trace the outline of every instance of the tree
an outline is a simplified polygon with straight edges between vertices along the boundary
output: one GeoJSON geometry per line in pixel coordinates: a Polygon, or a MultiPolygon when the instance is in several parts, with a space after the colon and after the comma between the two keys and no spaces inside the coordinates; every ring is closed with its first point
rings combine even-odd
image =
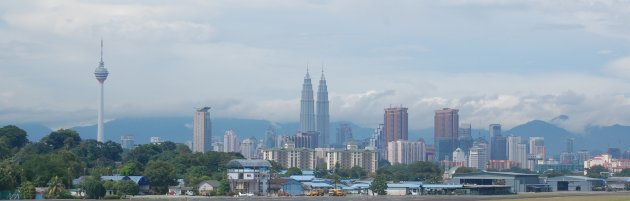
{"type": "Polygon", "coordinates": [[[162,161],[150,161],[147,165],[145,169],[144,174],[147,178],[151,184],[151,187],[153,191],[159,194],[165,194],[168,190],[169,185],[177,185],[176,178],[175,169],[174,165],[168,162],[162,161]]]}
{"type": "Polygon", "coordinates": [[[48,184],[48,190],[47,188],[46,198],[52,199],[56,199],[61,197],[62,194],[66,191],[64,186],[63,183],[62,179],[57,176],[56,176],[52,178],[48,184]]]}
{"type": "Polygon", "coordinates": [[[121,180],[116,183],[116,190],[117,194],[124,196],[127,195],[137,195],[139,192],[139,187],[134,181],[128,180],[121,180]]]}
{"type": "Polygon", "coordinates": [[[5,140],[6,145],[7,145],[11,148],[21,148],[27,144],[28,142],[27,135],[26,131],[25,131],[14,125],[9,125],[1,128],[0,129],[0,138],[4,138],[5,140]]]}
{"type": "Polygon", "coordinates": [[[289,168],[285,174],[287,176],[298,175],[302,175],[302,173],[301,169],[300,169],[296,167],[293,167],[289,168]]]}
{"type": "Polygon", "coordinates": [[[98,199],[103,197],[106,193],[106,191],[101,181],[95,178],[88,176],[89,177],[85,177],[85,179],[81,184],[82,187],[85,192],[86,196],[86,198],[91,199],[98,199]]]}
{"type": "Polygon", "coordinates": [[[22,182],[21,186],[19,187],[20,195],[22,199],[35,199],[36,194],[36,190],[34,184],[28,181],[24,181],[26,182],[22,182]]]}
{"type": "Polygon", "coordinates": [[[459,173],[473,173],[477,172],[477,169],[470,167],[458,167],[455,172],[456,174],[459,173]]]}
{"type": "Polygon", "coordinates": [[[630,177],[630,168],[625,168],[620,172],[615,174],[616,176],[629,177],[630,177]]]}
{"type": "Polygon", "coordinates": [[[11,161],[7,160],[2,160],[4,161],[0,161],[0,191],[2,190],[6,190],[13,191],[14,188],[18,185],[17,176],[14,165],[11,161]]]}
{"type": "Polygon", "coordinates": [[[121,175],[128,176],[141,175],[142,171],[142,169],[141,164],[135,161],[130,161],[126,163],[120,168],[119,172],[121,175]]]}
{"type": "Polygon", "coordinates": [[[68,129],[60,129],[57,131],[51,132],[50,134],[41,139],[41,142],[45,144],[53,149],[59,149],[65,147],[67,148],[71,148],[77,146],[81,141],[81,139],[79,135],[76,131],[68,129]]]}
{"type": "Polygon", "coordinates": [[[369,188],[372,192],[373,194],[375,193],[379,195],[385,195],[387,194],[386,189],[387,189],[387,185],[386,180],[384,176],[380,175],[375,178],[370,185],[369,188]]]}
{"type": "Polygon", "coordinates": [[[328,175],[328,171],[325,163],[318,165],[315,169],[313,173],[316,178],[323,178],[327,176],[328,175]]]}
{"type": "Polygon", "coordinates": [[[274,174],[281,172],[284,168],[285,167],[281,167],[283,166],[277,162],[272,160],[267,160],[270,162],[271,166],[271,173],[274,174]]]}
{"type": "Polygon", "coordinates": [[[587,173],[586,175],[587,177],[596,178],[600,178],[602,177],[601,172],[607,172],[608,170],[604,167],[600,165],[595,165],[590,168],[586,168],[587,173]]]}

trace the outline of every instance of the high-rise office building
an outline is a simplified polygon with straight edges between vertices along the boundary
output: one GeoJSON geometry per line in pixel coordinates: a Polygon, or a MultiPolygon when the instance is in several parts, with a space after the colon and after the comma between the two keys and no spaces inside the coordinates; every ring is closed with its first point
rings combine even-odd
{"type": "Polygon", "coordinates": [[[507,153],[507,146],[506,137],[502,136],[501,128],[501,124],[490,124],[489,127],[489,138],[490,150],[489,148],[490,156],[490,160],[508,160],[507,153]]]}
{"type": "Polygon", "coordinates": [[[194,115],[193,128],[193,152],[199,152],[204,153],[211,150],[212,142],[211,140],[212,134],[210,115],[208,111],[211,107],[205,107],[201,108],[197,108],[194,115]]]}
{"type": "Polygon", "coordinates": [[[519,167],[523,168],[527,168],[527,154],[528,156],[527,144],[523,143],[522,138],[519,136],[509,136],[507,139],[508,156],[508,160],[515,161],[519,163],[519,167]]]}
{"type": "Polygon", "coordinates": [[[235,130],[230,129],[225,132],[224,137],[223,145],[224,149],[223,152],[239,152],[240,150],[239,146],[240,144],[237,140],[237,136],[236,132],[233,131],[235,130]]]}
{"type": "Polygon", "coordinates": [[[104,83],[107,78],[109,74],[108,70],[104,67],[103,56],[103,42],[101,39],[101,56],[100,60],[99,65],[95,70],[94,74],[100,85],[100,103],[98,112],[97,133],[97,141],[100,142],[104,142],[105,137],[104,136],[104,83]]]}
{"type": "Polygon", "coordinates": [[[133,149],[134,147],[134,136],[132,135],[124,135],[120,137],[121,145],[122,149],[133,149]]]}
{"type": "Polygon", "coordinates": [[[313,149],[319,147],[318,144],[318,132],[313,132],[303,133],[301,132],[294,135],[287,136],[283,136],[284,139],[283,139],[285,143],[290,141],[290,142],[294,143],[295,147],[298,148],[309,148],[313,149]]]}
{"type": "Polygon", "coordinates": [[[471,128],[471,124],[467,123],[465,124],[461,124],[459,128],[458,138],[459,146],[464,153],[468,153],[473,143],[473,139],[471,134],[472,130],[471,128]]]}
{"type": "Polygon", "coordinates": [[[465,152],[460,148],[458,148],[454,151],[453,152],[452,157],[452,161],[457,163],[461,162],[465,163],[467,161],[465,156],[465,152]]]}
{"type": "Polygon", "coordinates": [[[574,146],[575,138],[568,138],[566,142],[566,150],[567,148],[566,152],[571,153],[575,152],[574,151],[574,146]]]}
{"type": "Polygon", "coordinates": [[[384,133],[384,124],[379,124],[379,125],[375,130],[375,131],[370,139],[370,149],[374,149],[377,150],[379,157],[383,159],[387,158],[386,153],[386,145],[384,133]]]}
{"type": "Polygon", "coordinates": [[[316,106],[316,122],[317,132],[319,132],[319,139],[318,143],[320,147],[330,147],[329,136],[330,129],[329,110],[329,104],[327,86],[323,70],[322,68],[322,73],[318,88],[316,106]]]}
{"type": "Polygon", "coordinates": [[[301,102],[300,107],[301,105],[300,116],[300,132],[305,133],[312,132],[316,132],[316,123],[314,107],[314,101],[313,92],[310,75],[307,68],[307,73],[306,73],[302,87],[301,98],[301,102]]]}
{"type": "Polygon", "coordinates": [[[501,125],[499,124],[490,124],[489,127],[489,137],[491,138],[496,135],[502,135],[501,132],[501,125]]]}
{"type": "Polygon", "coordinates": [[[384,129],[385,144],[385,149],[387,149],[387,143],[398,140],[408,140],[408,114],[407,112],[408,108],[400,107],[391,107],[385,109],[384,118],[384,125],[383,129],[384,129]]]}
{"type": "Polygon", "coordinates": [[[546,157],[546,149],[544,141],[544,137],[530,137],[529,140],[529,154],[535,156],[537,164],[538,163],[544,161],[546,157]]]}
{"type": "Polygon", "coordinates": [[[346,123],[341,123],[337,129],[336,136],[336,145],[335,147],[339,148],[346,147],[347,143],[351,141],[353,141],[352,130],[350,125],[346,123]]]}
{"type": "Polygon", "coordinates": [[[278,135],[277,137],[276,132],[273,126],[269,126],[266,131],[265,134],[264,144],[264,148],[273,148],[278,147],[277,143],[278,139],[277,141],[278,135]]]}
{"type": "Polygon", "coordinates": [[[457,148],[458,144],[457,139],[458,139],[459,123],[458,109],[443,108],[435,111],[434,124],[434,136],[436,152],[436,158],[438,161],[445,160],[450,160],[450,154],[457,148]]]}
{"type": "Polygon", "coordinates": [[[413,163],[417,161],[426,161],[426,153],[425,155],[426,149],[424,141],[415,141],[399,140],[388,142],[387,150],[387,159],[392,165],[397,163],[402,164],[409,164],[413,163]]]}
{"type": "Polygon", "coordinates": [[[487,152],[485,147],[477,145],[473,145],[473,146],[470,150],[470,152],[468,158],[468,167],[477,168],[475,169],[481,170],[485,170],[487,165],[487,152]]]}
{"type": "Polygon", "coordinates": [[[256,150],[257,150],[257,140],[254,138],[247,138],[240,142],[240,152],[243,156],[244,158],[249,159],[256,159],[258,158],[256,150]]]}

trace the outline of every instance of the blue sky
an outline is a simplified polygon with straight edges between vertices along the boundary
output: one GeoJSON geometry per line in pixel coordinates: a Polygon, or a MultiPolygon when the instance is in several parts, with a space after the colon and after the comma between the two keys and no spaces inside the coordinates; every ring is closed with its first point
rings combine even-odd
{"type": "Polygon", "coordinates": [[[560,115],[570,116],[560,126],[579,132],[590,125],[630,124],[630,100],[626,97],[630,88],[630,3],[623,1],[512,1],[479,0],[413,1],[274,1],[71,1],[0,1],[0,122],[23,123],[43,123],[54,128],[95,123],[99,88],[93,74],[98,61],[100,38],[105,40],[105,64],[111,73],[106,83],[106,119],[126,117],[192,115],[193,108],[203,105],[212,106],[212,116],[263,119],[281,122],[298,121],[301,84],[307,62],[312,68],[312,76],[317,78],[323,62],[329,86],[332,120],[348,120],[372,128],[381,121],[384,106],[402,105],[410,108],[410,128],[432,127],[433,110],[444,107],[460,108],[461,122],[468,122],[480,129],[491,123],[502,123],[507,128],[535,119],[549,120],[560,115]]]}

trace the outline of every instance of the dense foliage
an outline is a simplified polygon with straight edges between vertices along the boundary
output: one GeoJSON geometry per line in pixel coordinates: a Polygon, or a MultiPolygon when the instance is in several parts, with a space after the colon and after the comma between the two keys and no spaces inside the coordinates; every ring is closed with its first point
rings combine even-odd
{"type": "Polygon", "coordinates": [[[389,166],[385,166],[377,170],[377,175],[383,175],[387,180],[398,181],[422,181],[425,183],[440,183],[442,179],[443,170],[437,164],[429,162],[423,161],[418,161],[411,164],[397,164],[389,166]]]}
{"type": "Polygon", "coordinates": [[[387,194],[386,189],[387,189],[387,185],[385,176],[381,175],[380,175],[376,177],[370,185],[369,188],[372,192],[373,194],[375,193],[379,195],[385,195],[387,194]]]}
{"type": "MultiPolygon", "coordinates": [[[[29,142],[26,131],[11,125],[0,128],[0,191],[15,191],[19,188],[23,197],[29,197],[34,196],[34,187],[50,187],[46,197],[53,198],[72,198],[67,189],[80,188],[86,192],[88,198],[103,198],[106,190],[112,190],[119,196],[138,194],[140,189],[136,183],[132,181],[111,182],[101,181],[100,177],[106,175],[145,176],[149,181],[153,193],[165,193],[170,185],[176,185],[176,179],[183,178],[188,186],[194,186],[204,180],[218,180],[225,184],[225,177],[226,165],[229,160],[243,158],[241,154],[216,152],[200,153],[192,153],[187,146],[170,142],[164,142],[160,144],[148,144],[140,145],[131,150],[123,150],[120,144],[111,141],[101,142],[90,139],[82,139],[76,131],[65,129],[54,131],[44,137],[38,142],[29,142]],[[84,176],[81,185],[73,185],[72,180],[84,176]]],[[[224,187],[216,193],[222,195],[227,192],[224,187]]]]}

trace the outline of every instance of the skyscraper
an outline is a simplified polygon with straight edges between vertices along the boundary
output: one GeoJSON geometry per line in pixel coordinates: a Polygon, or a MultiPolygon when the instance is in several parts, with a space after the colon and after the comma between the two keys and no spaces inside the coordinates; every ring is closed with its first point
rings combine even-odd
{"type": "Polygon", "coordinates": [[[211,140],[212,134],[210,115],[208,111],[211,107],[205,107],[201,108],[197,108],[194,115],[193,130],[193,152],[199,152],[204,153],[211,150],[212,142],[211,140]]]}
{"type": "Polygon", "coordinates": [[[317,130],[319,133],[319,141],[318,143],[320,147],[327,147],[330,145],[329,138],[330,127],[329,112],[329,104],[327,86],[323,70],[322,68],[322,73],[321,78],[319,82],[317,97],[316,108],[317,109],[316,116],[316,122],[317,130]]]}
{"type": "Polygon", "coordinates": [[[312,132],[316,131],[315,115],[314,110],[314,103],[313,92],[310,75],[307,68],[307,72],[305,76],[301,94],[301,99],[300,122],[300,132],[305,133],[312,132]]]}
{"type": "Polygon", "coordinates": [[[434,124],[435,131],[434,132],[434,136],[436,152],[436,157],[437,161],[446,160],[451,160],[450,156],[455,149],[457,148],[458,144],[457,142],[459,126],[459,118],[457,109],[443,108],[443,109],[435,111],[434,124]]]}
{"type": "Polygon", "coordinates": [[[336,142],[337,148],[342,148],[346,147],[347,143],[352,140],[353,140],[352,131],[352,130],[349,124],[345,123],[342,124],[341,123],[337,129],[336,138],[336,142]]]}
{"type": "Polygon", "coordinates": [[[426,154],[425,156],[426,149],[424,141],[415,141],[399,140],[387,142],[388,146],[388,155],[387,159],[392,165],[397,163],[402,164],[409,164],[413,163],[417,161],[426,161],[426,154]]]}
{"type": "Polygon", "coordinates": [[[468,167],[477,168],[475,169],[481,170],[485,170],[487,165],[487,160],[488,162],[487,155],[486,146],[482,146],[478,144],[476,145],[472,145],[474,146],[470,149],[470,153],[468,159],[468,167]]]}
{"type": "Polygon", "coordinates": [[[515,161],[519,163],[519,167],[522,168],[527,168],[527,154],[528,152],[527,147],[528,149],[527,144],[523,143],[522,138],[519,136],[509,136],[507,139],[508,156],[508,160],[515,161]]]}
{"type": "Polygon", "coordinates": [[[103,54],[103,42],[101,39],[101,55],[99,65],[95,70],[94,74],[100,85],[100,104],[98,113],[97,134],[97,141],[102,142],[104,142],[104,82],[107,78],[109,73],[107,69],[104,67],[103,54]]]}
{"type": "Polygon", "coordinates": [[[529,137],[529,154],[535,155],[534,156],[538,159],[536,160],[540,160],[544,161],[546,157],[546,149],[544,141],[544,137],[529,137]]]}
{"type": "Polygon", "coordinates": [[[277,137],[276,132],[273,126],[269,126],[266,132],[265,131],[264,147],[267,148],[273,148],[278,147],[277,143],[278,139],[277,141],[278,135],[277,137]]]}
{"type": "Polygon", "coordinates": [[[237,140],[237,134],[231,129],[230,129],[226,131],[224,135],[224,142],[223,144],[224,148],[224,152],[239,152],[240,150],[239,146],[240,144],[237,140]]]}
{"type": "Polygon", "coordinates": [[[501,135],[501,125],[499,124],[490,124],[489,127],[489,134],[490,140],[493,136],[497,135],[501,135]]]}
{"type": "Polygon", "coordinates": [[[400,140],[408,140],[408,114],[407,112],[408,108],[400,107],[393,107],[395,108],[390,107],[385,109],[384,118],[384,131],[385,141],[384,145],[386,150],[389,142],[400,140]]]}
{"type": "Polygon", "coordinates": [[[568,154],[569,153],[573,153],[574,149],[574,143],[575,139],[573,138],[568,138],[566,142],[566,146],[568,154]]]}
{"type": "Polygon", "coordinates": [[[257,159],[258,157],[256,150],[257,144],[257,140],[254,138],[245,138],[240,144],[240,152],[243,156],[244,158],[249,159],[257,159]]]}
{"type": "Polygon", "coordinates": [[[492,136],[491,142],[490,159],[493,160],[508,160],[507,153],[507,144],[506,137],[503,136],[499,134],[492,136]]]}
{"type": "Polygon", "coordinates": [[[471,133],[472,132],[471,128],[471,124],[467,123],[460,125],[458,135],[459,147],[464,153],[468,153],[471,147],[472,147],[473,139],[471,133]]]}

